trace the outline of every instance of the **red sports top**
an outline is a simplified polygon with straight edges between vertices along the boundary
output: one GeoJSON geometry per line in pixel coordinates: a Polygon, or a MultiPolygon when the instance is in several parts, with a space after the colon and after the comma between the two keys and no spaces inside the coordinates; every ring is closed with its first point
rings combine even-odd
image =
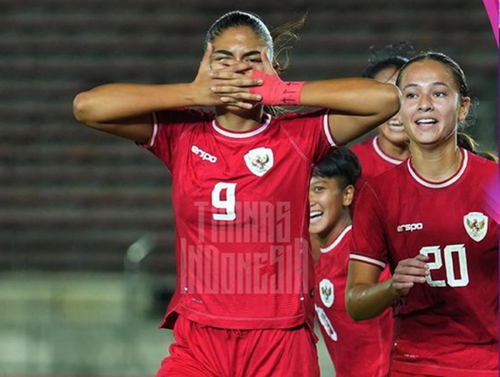
{"type": "Polygon", "coordinates": [[[389,263],[392,272],[399,261],[421,253],[429,256],[430,276],[427,283],[415,285],[395,310],[398,330],[392,369],[398,371],[453,377],[498,377],[498,224],[484,212],[483,187],[492,179],[498,179],[498,165],[461,149],[463,160],[457,173],[443,182],[430,182],[421,177],[412,167],[411,159],[366,183],[360,195],[354,218],[350,259],[372,264],[382,269],[389,263]]]}
{"type": "Polygon", "coordinates": [[[375,136],[375,137],[354,145],[350,148],[357,156],[362,168],[361,176],[357,181],[355,187],[355,196],[351,207],[351,211],[354,211],[356,201],[365,182],[376,176],[398,165],[404,161],[391,157],[382,151],[379,145],[379,136],[375,136]]]}
{"type": "Polygon", "coordinates": [[[368,321],[356,322],[351,319],[345,308],[345,291],[349,259],[349,246],[352,226],[348,226],[331,245],[320,249],[320,256],[315,267],[315,306],[322,334],[327,348],[335,367],[336,376],[343,377],[386,377],[388,373],[393,331],[392,311],[386,310],[381,316],[368,321]]]}
{"type": "Polygon", "coordinates": [[[274,328],[289,328],[312,322],[314,310],[311,296],[314,280],[308,228],[309,218],[308,186],[313,167],[326,155],[335,143],[331,134],[325,109],[301,114],[290,114],[277,118],[266,115],[260,126],[247,132],[234,132],[224,128],[215,121],[213,113],[190,109],[156,113],[153,133],[146,147],[166,164],[173,177],[172,201],[174,210],[176,233],[177,288],[161,326],[172,327],[177,314],[192,321],[215,327],[241,329],[274,328]]]}

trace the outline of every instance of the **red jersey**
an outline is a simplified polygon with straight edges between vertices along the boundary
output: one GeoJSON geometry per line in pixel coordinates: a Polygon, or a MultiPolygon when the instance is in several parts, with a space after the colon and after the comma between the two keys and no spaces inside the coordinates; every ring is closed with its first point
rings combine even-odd
{"type": "Polygon", "coordinates": [[[290,328],[312,322],[314,311],[311,295],[314,279],[308,228],[309,219],[308,186],[313,167],[324,157],[335,143],[331,134],[326,113],[323,109],[300,114],[290,114],[277,118],[266,115],[261,126],[246,132],[234,132],[219,126],[213,114],[191,108],[156,113],[152,137],[145,146],[165,163],[172,175],[172,201],[174,210],[176,233],[177,288],[161,326],[172,327],[178,313],[191,321],[214,327],[239,329],[290,328]]]}
{"type": "Polygon", "coordinates": [[[389,263],[392,272],[400,260],[415,257],[418,253],[429,255],[430,276],[425,284],[416,284],[401,301],[395,310],[397,321],[395,352],[392,363],[392,371],[427,374],[438,376],[461,377],[498,376],[498,224],[484,213],[483,187],[498,175],[498,165],[461,149],[463,157],[461,165],[457,173],[445,181],[437,183],[430,182],[418,175],[411,165],[411,159],[366,183],[360,195],[354,219],[350,259],[372,264],[382,269],[389,263]]]}
{"type": "Polygon", "coordinates": [[[389,364],[392,341],[392,312],[388,309],[380,316],[369,321],[355,322],[346,311],[345,302],[345,292],[349,259],[349,246],[352,226],[348,226],[331,245],[325,248],[320,248],[320,256],[315,267],[315,306],[322,334],[327,348],[334,365],[337,377],[386,377],[389,371],[389,364]]]}
{"type": "Polygon", "coordinates": [[[379,145],[379,136],[375,136],[375,137],[354,145],[350,148],[357,156],[362,168],[361,175],[355,185],[355,197],[351,206],[351,211],[354,211],[355,204],[358,196],[365,182],[374,177],[402,163],[404,161],[392,157],[383,152],[379,145]]]}

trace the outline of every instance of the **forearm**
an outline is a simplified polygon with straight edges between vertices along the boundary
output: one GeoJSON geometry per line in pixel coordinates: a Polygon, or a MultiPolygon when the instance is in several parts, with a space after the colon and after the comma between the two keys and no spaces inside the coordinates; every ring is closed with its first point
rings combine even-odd
{"type": "Polygon", "coordinates": [[[303,87],[300,100],[301,105],[306,106],[327,108],[345,115],[364,116],[368,116],[379,115],[381,119],[385,119],[389,118],[399,110],[400,102],[400,93],[398,88],[391,84],[381,83],[371,79],[357,78],[349,78],[324,81],[319,81],[307,82],[303,87]]]}
{"type": "Polygon", "coordinates": [[[394,304],[400,297],[392,287],[392,279],[373,285],[366,285],[360,284],[350,288],[348,286],[346,294],[346,307],[349,314],[355,321],[366,320],[374,318],[383,313],[388,308],[394,304]]]}
{"type": "Polygon", "coordinates": [[[105,123],[138,116],[156,111],[195,105],[196,100],[189,84],[153,85],[123,84],[110,84],[100,86],[86,92],[83,92],[77,95],[73,104],[74,114],[76,119],[84,123],[105,123]]]}

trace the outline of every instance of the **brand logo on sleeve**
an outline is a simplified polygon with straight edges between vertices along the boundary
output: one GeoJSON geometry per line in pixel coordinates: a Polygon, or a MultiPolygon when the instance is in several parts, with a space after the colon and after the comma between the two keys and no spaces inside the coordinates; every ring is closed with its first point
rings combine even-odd
{"type": "Polygon", "coordinates": [[[408,224],[402,224],[397,226],[397,232],[407,232],[407,231],[411,232],[424,229],[423,228],[423,223],[412,223],[408,224]]]}
{"type": "Polygon", "coordinates": [[[484,239],[487,233],[488,229],[488,217],[482,213],[478,212],[471,212],[464,216],[463,221],[464,226],[467,233],[474,241],[479,242],[484,239]]]}
{"type": "Polygon", "coordinates": [[[195,145],[192,145],[191,150],[194,154],[199,155],[202,160],[211,162],[212,163],[216,163],[217,159],[218,158],[202,150],[195,145]]]}

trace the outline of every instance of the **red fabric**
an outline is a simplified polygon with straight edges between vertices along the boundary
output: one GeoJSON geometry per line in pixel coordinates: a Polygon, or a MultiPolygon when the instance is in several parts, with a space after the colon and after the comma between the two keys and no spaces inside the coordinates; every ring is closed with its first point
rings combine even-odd
{"type": "Polygon", "coordinates": [[[305,82],[283,82],[278,75],[269,75],[263,72],[256,70],[254,70],[252,74],[252,78],[257,79],[263,79],[263,85],[251,87],[250,92],[256,94],[260,94],[262,97],[261,103],[264,105],[277,106],[281,105],[290,106],[297,106],[301,104],[300,101],[301,92],[305,82]]]}
{"type": "Polygon", "coordinates": [[[171,328],[178,313],[197,323],[220,328],[246,329],[271,328],[290,328],[312,322],[314,310],[311,294],[314,283],[314,277],[308,229],[309,218],[308,185],[313,167],[330,151],[332,138],[329,134],[328,117],[325,110],[296,114],[288,114],[279,118],[265,117],[261,126],[246,132],[235,132],[224,128],[215,121],[212,114],[193,110],[159,112],[152,139],[147,144],[151,151],[165,163],[173,176],[172,199],[174,210],[176,235],[177,289],[162,326],[171,328]]]}
{"type": "Polygon", "coordinates": [[[358,322],[352,320],[346,310],[345,303],[345,292],[349,259],[349,243],[351,236],[351,226],[348,226],[331,245],[320,249],[320,256],[315,268],[316,283],[315,290],[315,304],[319,325],[328,351],[335,367],[336,377],[386,377],[388,373],[393,336],[393,329],[392,308],[388,309],[381,315],[371,320],[358,322]]]}
{"type": "Polygon", "coordinates": [[[317,338],[307,326],[284,330],[235,330],[221,329],[200,325],[180,317],[175,324],[174,331],[176,342],[169,347],[170,355],[164,359],[156,377],[261,377],[296,376],[319,377],[319,367],[315,344],[317,338]]]}
{"type": "Polygon", "coordinates": [[[377,136],[361,143],[355,144],[350,148],[357,156],[362,168],[361,176],[356,182],[353,202],[350,207],[351,215],[353,215],[358,196],[364,184],[372,178],[398,165],[403,162],[403,160],[399,160],[386,155],[379,146],[379,137],[377,136]]]}
{"type": "Polygon", "coordinates": [[[399,260],[410,258],[422,253],[429,255],[430,279],[425,283],[415,285],[401,302],[396,311],[397,324],[396,343],[392,364],[392,370],[449,377],[490,375],[498,370],[498,223],[484,215],[484,200],[482,187],[491,177],[498,175],[498,165],[461,149],[463,157],[462,164],[456,174],[445,181],[436,183],[428,182],[415,172],[409,160],[366,183],[359,197],[355,213],[351,243],[351,260],[379,265],[382,269],[387,263],[393,272],[399,260]],[[474,229],[479,231],[474,235],[474,229]]]}

